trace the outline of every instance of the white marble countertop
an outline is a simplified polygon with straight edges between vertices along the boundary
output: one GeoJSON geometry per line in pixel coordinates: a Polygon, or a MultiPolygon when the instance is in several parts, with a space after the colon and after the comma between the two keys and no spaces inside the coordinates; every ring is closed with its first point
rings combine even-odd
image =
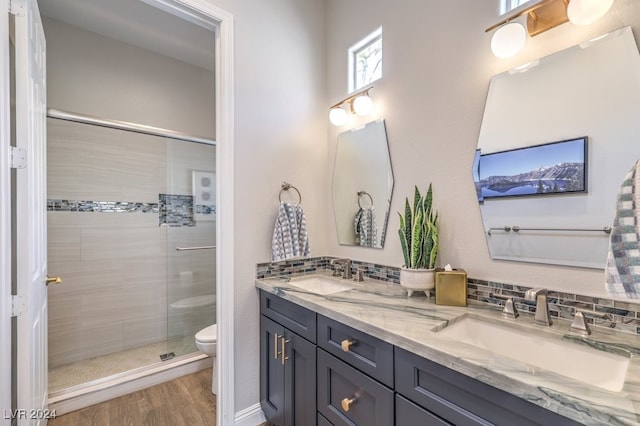
{"type": "Polygon", "coordinates": [[[640,425],[640,338],[629,334],[596,330],[587,339],[569,333],[569,321],[554,318],[552,327],[533,325],[533,315],[525,313],[515,320],[502,319],[498,308],[476,302],[466,307],[452,307],[436,305],[434,300],[421,295],[408,298],[405,291],[399,285],[368,279],[361,283],[341,279],[355,288],[325,296],[292,286],[289,280],[281,278],[256,279],[256,287],[338,321],[521,398],[587,425],[640,425]],[[443,328],[466,314],[493,323],[505,323],[524,332],[591,347],[629,357],[630,361],[622,391],[613,392],[548,371],[530,365],[441,335],[434,331],[443,328]]]}

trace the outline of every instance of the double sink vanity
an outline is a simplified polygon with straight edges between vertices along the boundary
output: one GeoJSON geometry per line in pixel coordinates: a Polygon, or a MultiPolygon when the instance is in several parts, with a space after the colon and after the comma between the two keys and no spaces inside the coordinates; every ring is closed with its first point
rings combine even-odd
{"type": "Polygon", "coordinates": [[[533,314],[526,313],[510,318],[497,307],[473,301],[466,307],[441,306],[422,296],[409,298],[399,285],[367,278],[363,282],[331,276],[330,269],[313,273],[256,280],[261,302],[261,404],[271,425],[412,425],[425,424],[448,425],[619,425],[640,424],[640,364],[636,358],[640,350],[640,339],[633,335],[600,329],[586,336],[571,330],[571,321],[554,318],[551,325],[537,325],[533,314]]]}

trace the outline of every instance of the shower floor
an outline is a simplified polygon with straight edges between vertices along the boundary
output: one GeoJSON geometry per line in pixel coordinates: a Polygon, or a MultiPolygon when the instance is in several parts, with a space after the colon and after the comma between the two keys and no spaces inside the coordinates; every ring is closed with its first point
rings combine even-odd
{"type": "Polygon", "coordinates": [[[155,364],[161,362],[160,355],[173,351],[178,356],[188,353],[198,352],[192,336],[189,340],[180,338],[147,345],[114,353],[79,361],[49,369],[48,376],[48,388],[49,394],[65,389],[135,369],[155,364]]]}

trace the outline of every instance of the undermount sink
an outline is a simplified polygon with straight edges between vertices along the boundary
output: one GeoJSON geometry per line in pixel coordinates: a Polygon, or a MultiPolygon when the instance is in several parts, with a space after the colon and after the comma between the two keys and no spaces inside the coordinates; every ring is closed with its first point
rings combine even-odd
{"type": "Polygon", "coordinates": [[[321,295],[329,295],[353,289],[354,287],[349,280],[346,280],[319,275],[314,275],[310,276],[305,276],[293,278],[287,284],[307,291],[321,295]]]}
{"type": "Polygon", "coordinates": [[[536,369],[542,369],[613,392],[620,392],[623,387],[630,361],[629,357],[600,350],[572,342],[559,340],[561,336],[553,335],[545,336],[543,332],[504,322],[495,323],[481,317],[466,314],[443,328],[431,330],[443,336],[481,348],[501,356],[526,363],[530,373],[536,374],[536,369]]]}

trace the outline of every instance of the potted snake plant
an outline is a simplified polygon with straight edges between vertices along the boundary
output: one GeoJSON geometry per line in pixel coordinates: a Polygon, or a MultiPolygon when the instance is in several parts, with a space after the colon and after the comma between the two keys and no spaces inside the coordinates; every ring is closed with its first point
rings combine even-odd
{"type": "Polygon", "coordinates": [[[435,287],[435,265],[439,247],[438,242],[438,212],[433,210],[433,196],[431,183],[424,198],[416,185],[412,204],[408,203],[410,199],[406,198],[404,215],[398,212],[400,222],[398,232],[404,258],[404,265],[400,271],[400,284],[407,289],[409,297],[415,291],[424,291],[427,297],[431,296],[429,291],[435,287]]]}

